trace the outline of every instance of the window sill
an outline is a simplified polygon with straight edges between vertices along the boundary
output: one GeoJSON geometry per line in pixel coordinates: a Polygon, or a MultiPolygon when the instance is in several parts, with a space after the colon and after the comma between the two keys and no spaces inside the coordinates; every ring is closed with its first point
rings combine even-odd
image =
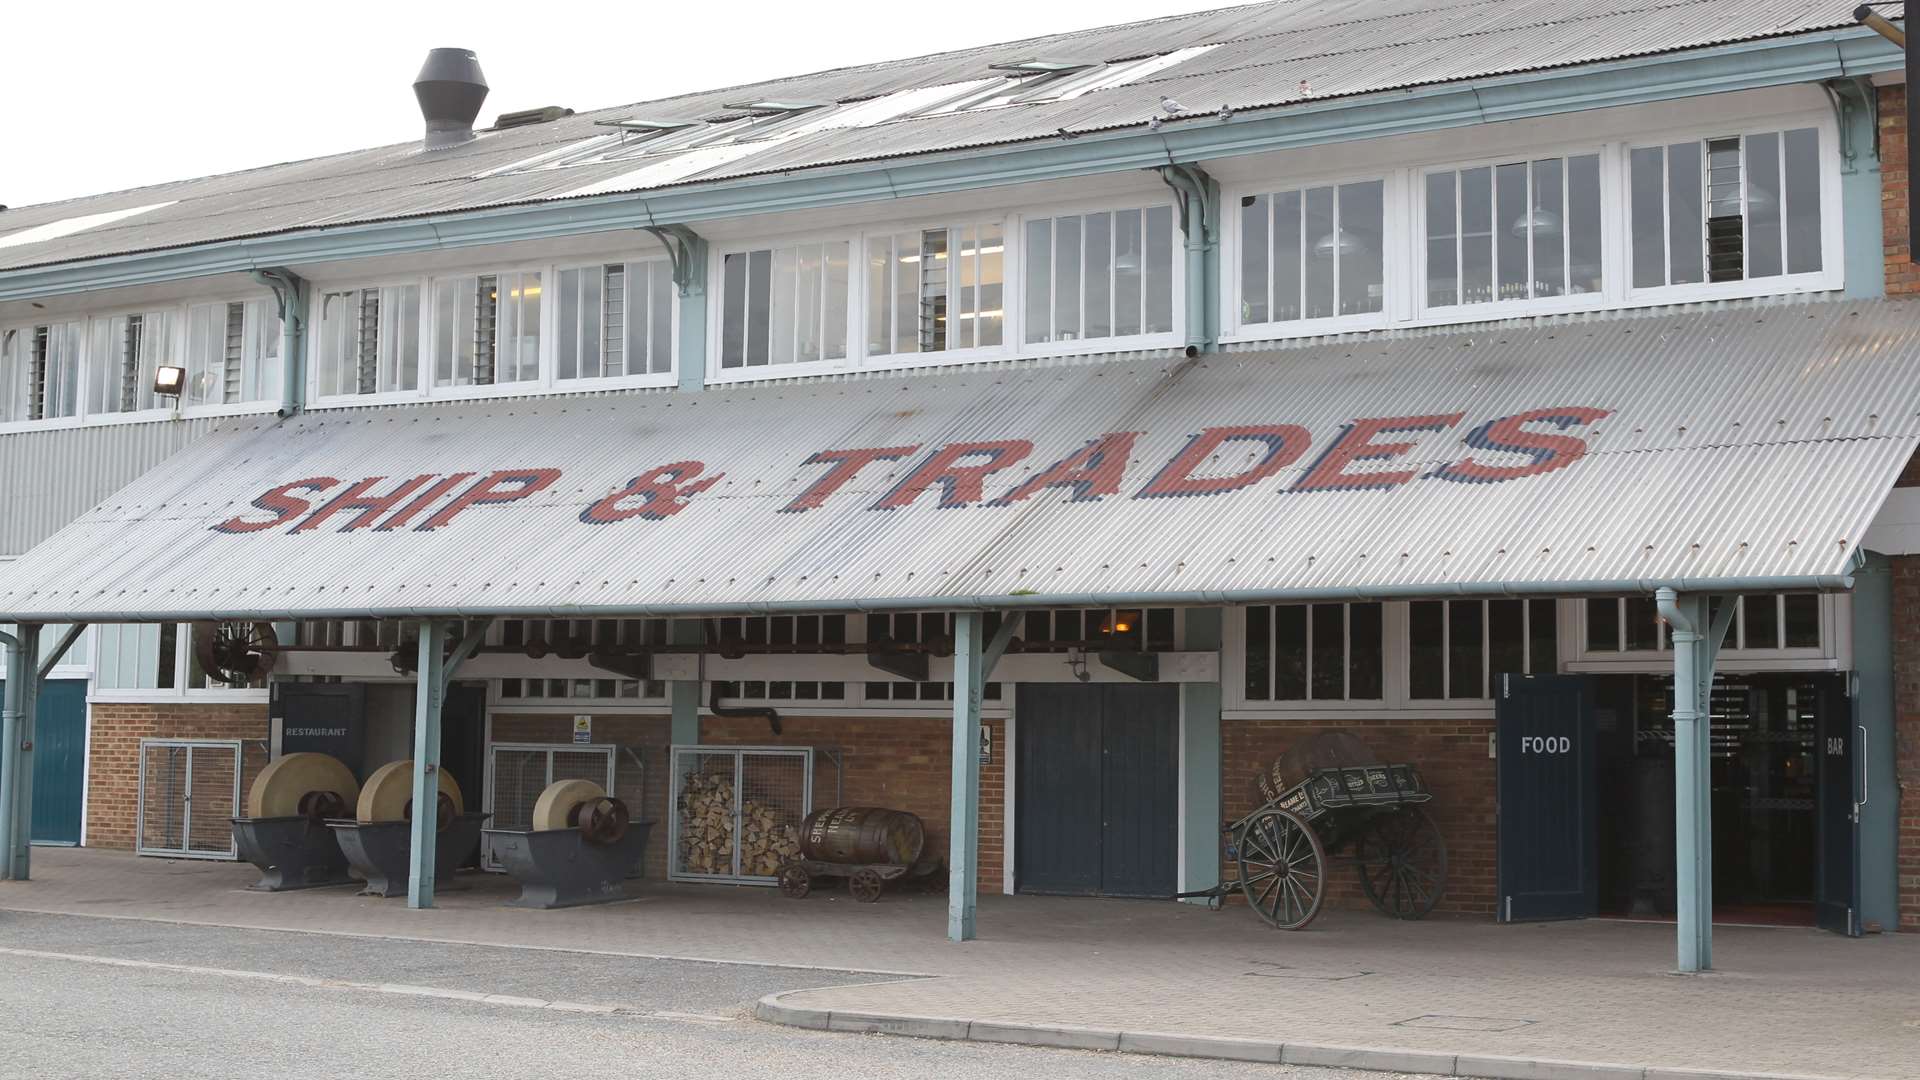
{"type": "Polygon", "coordinates": [[[182,409],[157,409],[74,417],[63,417],[34,421],[15,421],[0,423],[0,435],[33,432],[126,426],[239,415],[268,414],[278,410],[278,400],[270,402],[251,402],[232,405],[198,406],[182,409]]]}

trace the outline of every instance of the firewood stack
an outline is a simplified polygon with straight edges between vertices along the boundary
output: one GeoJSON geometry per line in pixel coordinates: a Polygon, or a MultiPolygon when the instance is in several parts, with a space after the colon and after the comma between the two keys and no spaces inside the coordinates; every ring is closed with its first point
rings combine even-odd
{"type": "MultiPolygon", "coordinates": [[[[681,798],[680,861],[685,873],[725,875],[733,874],[735,789],[730,775],[705,775],[695,772],[686,775],[681,798]]],[[[775,876],[782,866],[800,856],[798,826],[783,822],[781,810],[748,798],[741,806],[740,818],[743,833],[740,873],[745,876],[775,876]]]]}

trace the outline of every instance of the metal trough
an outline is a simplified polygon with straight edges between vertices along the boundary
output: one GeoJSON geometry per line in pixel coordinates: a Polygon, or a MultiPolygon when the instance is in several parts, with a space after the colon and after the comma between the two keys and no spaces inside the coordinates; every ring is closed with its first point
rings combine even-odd
{"type": "Polygon", "coordinates": [[[629,822],[621,838],[605,844],[590,842],[579,827],[530,831],[484,830],[495,856],[501,861],[508,875],[521,885],[521,894],[507,906],[547,909],[615,901],[625,898],[624,881],[643,861],[652,822],[629,822]]]}
{"type": "MultiPolygon", "coordinates": [[[[387,897],[406,894],[410,879],[411,823],[403,821],[365,823],[335,819],[326,823],[338,839],[340,848],[353,872],[367,880],[363,895],[387,897]]],[[[478,840],[482,824],[491,814],[474,812],[456,815],[438,834],[435,849],[435,879],[442,889],[451,882],[460,860],[472,851],[478,840]]]]}
{"type": "Polygon", "coordinates": [[[241,856],[262,871],[262,878],[248,888],[263,891],[280,891],[347,884],[352,883],[347,860],[334,830],[306,816],[232,818],[236,846],[241,856]]]}

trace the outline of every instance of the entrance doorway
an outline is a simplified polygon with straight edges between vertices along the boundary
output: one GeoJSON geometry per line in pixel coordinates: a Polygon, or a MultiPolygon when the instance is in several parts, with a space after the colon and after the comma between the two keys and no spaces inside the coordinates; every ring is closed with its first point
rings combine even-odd
{"type": "MultiPolygon", "coordinates": [[[[33,736],[32,819],[32,844],[76,847],[81,841],[87,731],[86,679],[78,680],[47,680],[42,684],[38,698],[33,736]]],[[[0,691],[6,682],[0,679],[0,691]]]]}
{"type": "MultiPolygon", "coordinates": [[[[1712,693],[1711,780],[1714,918],[1716,922],[1814,926],[1819,901],[1851,908],[1850,890],[1845,874],[1835,875],[1837,883],[1821,881],[1823,849],[1846,837],[1821,828],[1823,809],[1846,808],[1851,792],[1822,792],[1827,739],[1837,739],[1836,757],[1848,758],[1852,727],[1842,674],[1734,674],[1717,679],[1712,693]]],[[[1604,915],[1662,919],[1674,913],[1674,773],[1671,678],[1648,675],[1597,676],[1599,746],[1600,908],[1604,915]]],[[[1831,864],[1851,863],[1851,853],[1835,851],[1831,864]]],[[[1848,774],[1844,764],[1834,772],[1843,780],[1848,774]]]]}
{"type": "Polygon", "coordinates": [[[1164,898],[1176,892],[1178,807],[1178,687],[1170,684],[1022,684],[1018,690],[1016,736],[1016,889],[1023,892],[1071,895],[1164,898]]]}

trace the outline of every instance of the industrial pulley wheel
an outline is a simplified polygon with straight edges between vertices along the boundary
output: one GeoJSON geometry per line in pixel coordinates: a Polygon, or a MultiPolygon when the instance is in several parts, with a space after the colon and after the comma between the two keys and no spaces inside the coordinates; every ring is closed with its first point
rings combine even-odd
{"type": "Polygon", "coordinates": [[[360,786],[344,763],[329,755],[312,751],[283,755],[263,768],[249,789],[245,810],[248,818],[266,818],[302,816],[316,819],[345,816],[360,796],[360,786]]]}
{"type": "Polygon", "coordinates": [[[781,893],[788,898],[797,899],[805,898],[811,892],[811,875],[805,867],[797,862],[783,867],[778,875],[778,886],[781,893]]]}
{"type": "Polygon", "coordinates": [[[625,802],[608,795],[598,783],[583,779],[559,780],[548,786],[537,799],[533,810],[531,828],[537,831],[577,828],[588,842],[599,844],[613,844],[625,836],[631,815],[625,802]]]}
{"type": "MultiPolygon", "coordinates": [[[[412,783],[413,761],[409,759],[388,763],[375,770],[360,789],[355,816],[357,821],[364,823],[407,821],[412,819],[412,783]]],[[[436,829],[443,829],[465,811],[460,787],[446,770],[440,768],[437,772],[439,796],[436,800],[436,829]]]]}
{"type": "Polygon", "coordinates": [[[849,880],[849,891],[856,900],[865,903],[875,903],[880,899],[884,886],[883,880],[878,872],[870,868],[864,868],[855,872],[849,880]]]}

